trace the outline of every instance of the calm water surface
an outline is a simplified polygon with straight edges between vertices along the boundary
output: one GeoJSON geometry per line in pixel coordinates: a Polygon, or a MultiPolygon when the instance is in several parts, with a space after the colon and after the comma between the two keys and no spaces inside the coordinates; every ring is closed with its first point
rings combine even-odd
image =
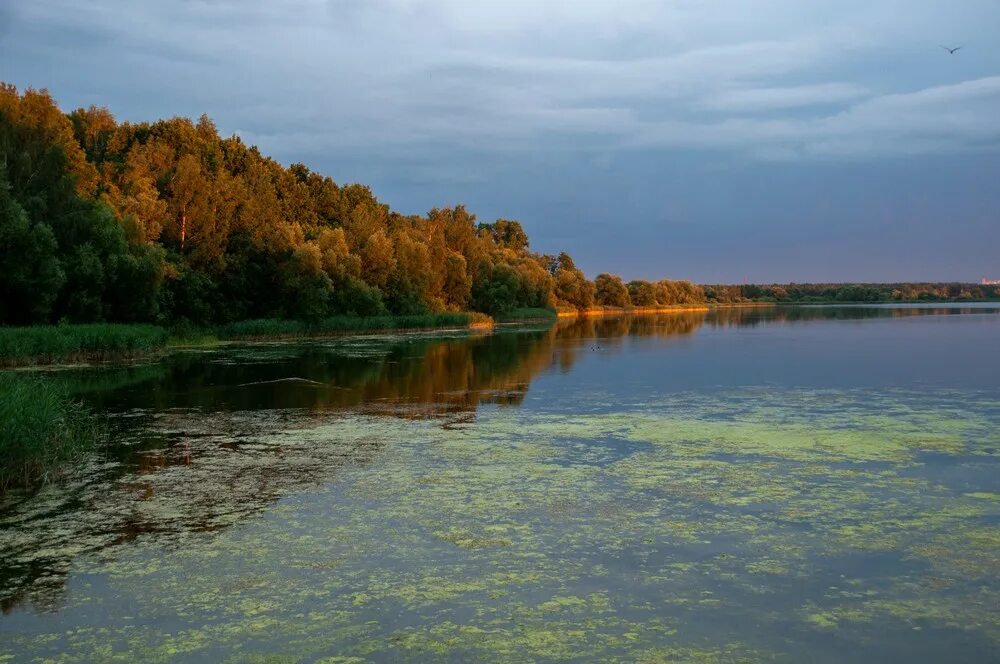
{"type": "Polygon", "coordinates": [[[114,443],[59,486],[0,505],[0,662],[142,662],[551,661],[1000,662],[1000,310],[990,306],[956,307],[801,307],[562,322],[550,329],[505,328],[492,334],[444,333],[261,344],[176,352],[154,363],[49,371],[107,417],[114,443]]]}

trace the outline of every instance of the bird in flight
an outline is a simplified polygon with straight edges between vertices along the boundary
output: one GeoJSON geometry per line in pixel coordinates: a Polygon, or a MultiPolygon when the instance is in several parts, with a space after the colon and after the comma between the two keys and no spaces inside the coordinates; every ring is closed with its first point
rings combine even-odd
{"type": "Polygon", "coordinates": [[[941,48],[947,50],[950,54],[954,55],[956,51],[960,50],[963,46],[959,46],[954,48],[950,48],[942,45],[941,48]]]}

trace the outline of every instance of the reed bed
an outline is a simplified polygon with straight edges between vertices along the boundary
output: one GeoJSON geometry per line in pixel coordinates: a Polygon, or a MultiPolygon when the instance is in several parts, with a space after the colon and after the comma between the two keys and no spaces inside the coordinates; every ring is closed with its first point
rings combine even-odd
{"type": "Polygon", "coordinates": [[[62,325],[18,327],[0,327],[0,364],[8,366],[48,363],[65,361],[94,360],[132,356],[154,352],[164,347],[168,339],[168,332],[164,328],[152,325],[138,324],[76,324],[62,325]]]}
{"type": "Polygon", "coordinates": [[[346,316],[331,317],[313,322],[292,320],[264,319],[235,322],[220,327],[217,331],[218,337],[228,339],[251,339],[308,336],[317,336],[340,333],[451,327],[466,327],[473,321],[472,314],[462,312],[399,316],[354,317],[346,316]]]}
{"type": "Polygon", "coordinates": [[[554,320],[557,316],[556,311],[552,309],[535,307],[537,308],[517,308],[496,317],[498,322],[511,322],[524,321],[547,320],[554,320]]]}
{"type": "Polygon", "coordinates": [[[97,420],[84,405],[70,397],[63,386],[51,380],[0,371],[0,493],[16,488],[29,488],[55,479],[72,462],[94,448],[101,438],[101,428],[97,420]]]}

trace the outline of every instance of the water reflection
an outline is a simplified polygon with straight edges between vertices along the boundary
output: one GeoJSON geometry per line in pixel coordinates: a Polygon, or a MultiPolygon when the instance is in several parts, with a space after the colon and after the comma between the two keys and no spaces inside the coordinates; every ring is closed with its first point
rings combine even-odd
{"type": "Polygon", "coordinates": [[[846,320],[862,320],[904,318],[928,316],[980,314],[996,314],[1000,308],[993,304],[973,304],[953,305],[940,304],[936,305],[827,305],[724,307],[713,310],[704,322],[713,327],[727,326],[752,327],[765,323],[846,320]]]}
{"type": "Polygon", "coordinates": [[[284,496],[335,478],[346,466],[372,463],[388,441],[405,435],[407,420],[435,418],[446,428],[472,421],[483,404],[520,407],[536,378],[548,372],[569,372],[588,353],[620,353],[633,338],[654,337],[667,342],[689,338],[702,328],[749,327],[765,324],[997,312],[997,308],[756,307],[650,316],[569,319],[547,328],[498,330],[493,334],[410,335],[344,338],[306,343],[244,344],[216,350],[176,352],[154,363],[70,370],[52,374],[99,411],[107,413],[112,434],[110,447],[81,467],[63,484],[0,507],[0,605],[5,613],[25,604],[44,611],[61,607],[66,578],[79,555],[98,555],[111,559],[124,544],[153,538],[160,547],[177,547],[197,533],[222,529],[260,513],[284,496]]]}

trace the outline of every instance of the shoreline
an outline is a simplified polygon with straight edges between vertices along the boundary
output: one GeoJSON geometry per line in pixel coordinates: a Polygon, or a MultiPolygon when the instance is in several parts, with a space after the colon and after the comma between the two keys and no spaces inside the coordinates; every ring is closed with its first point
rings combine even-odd
{"type": "MultiPolygon", "coordinates": [[[[450,321],[441,325],[432,325],[366,328],[359,326],[355,329],[301,329],[258,334],[225,334],[223,330],[204,330],[201,336],[170,338],[167,330],[163,329],[164,339],[161,345],[146,348],[116,349],[111,348],[74,350],[66,352],[45,352],[29,355],[0,357],[0,370],[23,370],[37,367],[72,366],[132,361],[155,358],[173,350],[185,350],[217,347],[244,342],[288,341],[298,339],[314,339],[443,331],[486,332],[501,326],[513,326],[525,324],[554,323],[560,319],[686,313],[705,313],[719,309],[762,308],[808,306],[847,306],[892,304],[933,306],[945,304],[1000,304],[995,300],[958,301],[941,299],[940,301],[829,302],[757,302],[711,303],[703,305],[678,305],[666,307],[617,308],[595,307],[585,310],[569,310],[553,311],[550,316],[500,317],[496,319],[480,314],[470,314],[470,320],[464,325],[450,321]]],[[[61,326],[51,325],[34,328],[56,330],[61,326]]],[[[296,323],[296,321],[276,321],[280,323],[296,323]]],[[[129,328],[128,324],[121,324],[122,329],[129,328]]],[[[357,318],[358,323],[366,319],[357,318]]]]}
{"type": "Polygon", "coordinates": [[[626,308],[592,308],[584,310],[560,311],[556,314],[556,318],[590,317],[624,315],[646,315],[693,312],[708,312],[713,308],[709,305],[680,305],[668,307],[647,307],[624,309],[626,308]]]}

